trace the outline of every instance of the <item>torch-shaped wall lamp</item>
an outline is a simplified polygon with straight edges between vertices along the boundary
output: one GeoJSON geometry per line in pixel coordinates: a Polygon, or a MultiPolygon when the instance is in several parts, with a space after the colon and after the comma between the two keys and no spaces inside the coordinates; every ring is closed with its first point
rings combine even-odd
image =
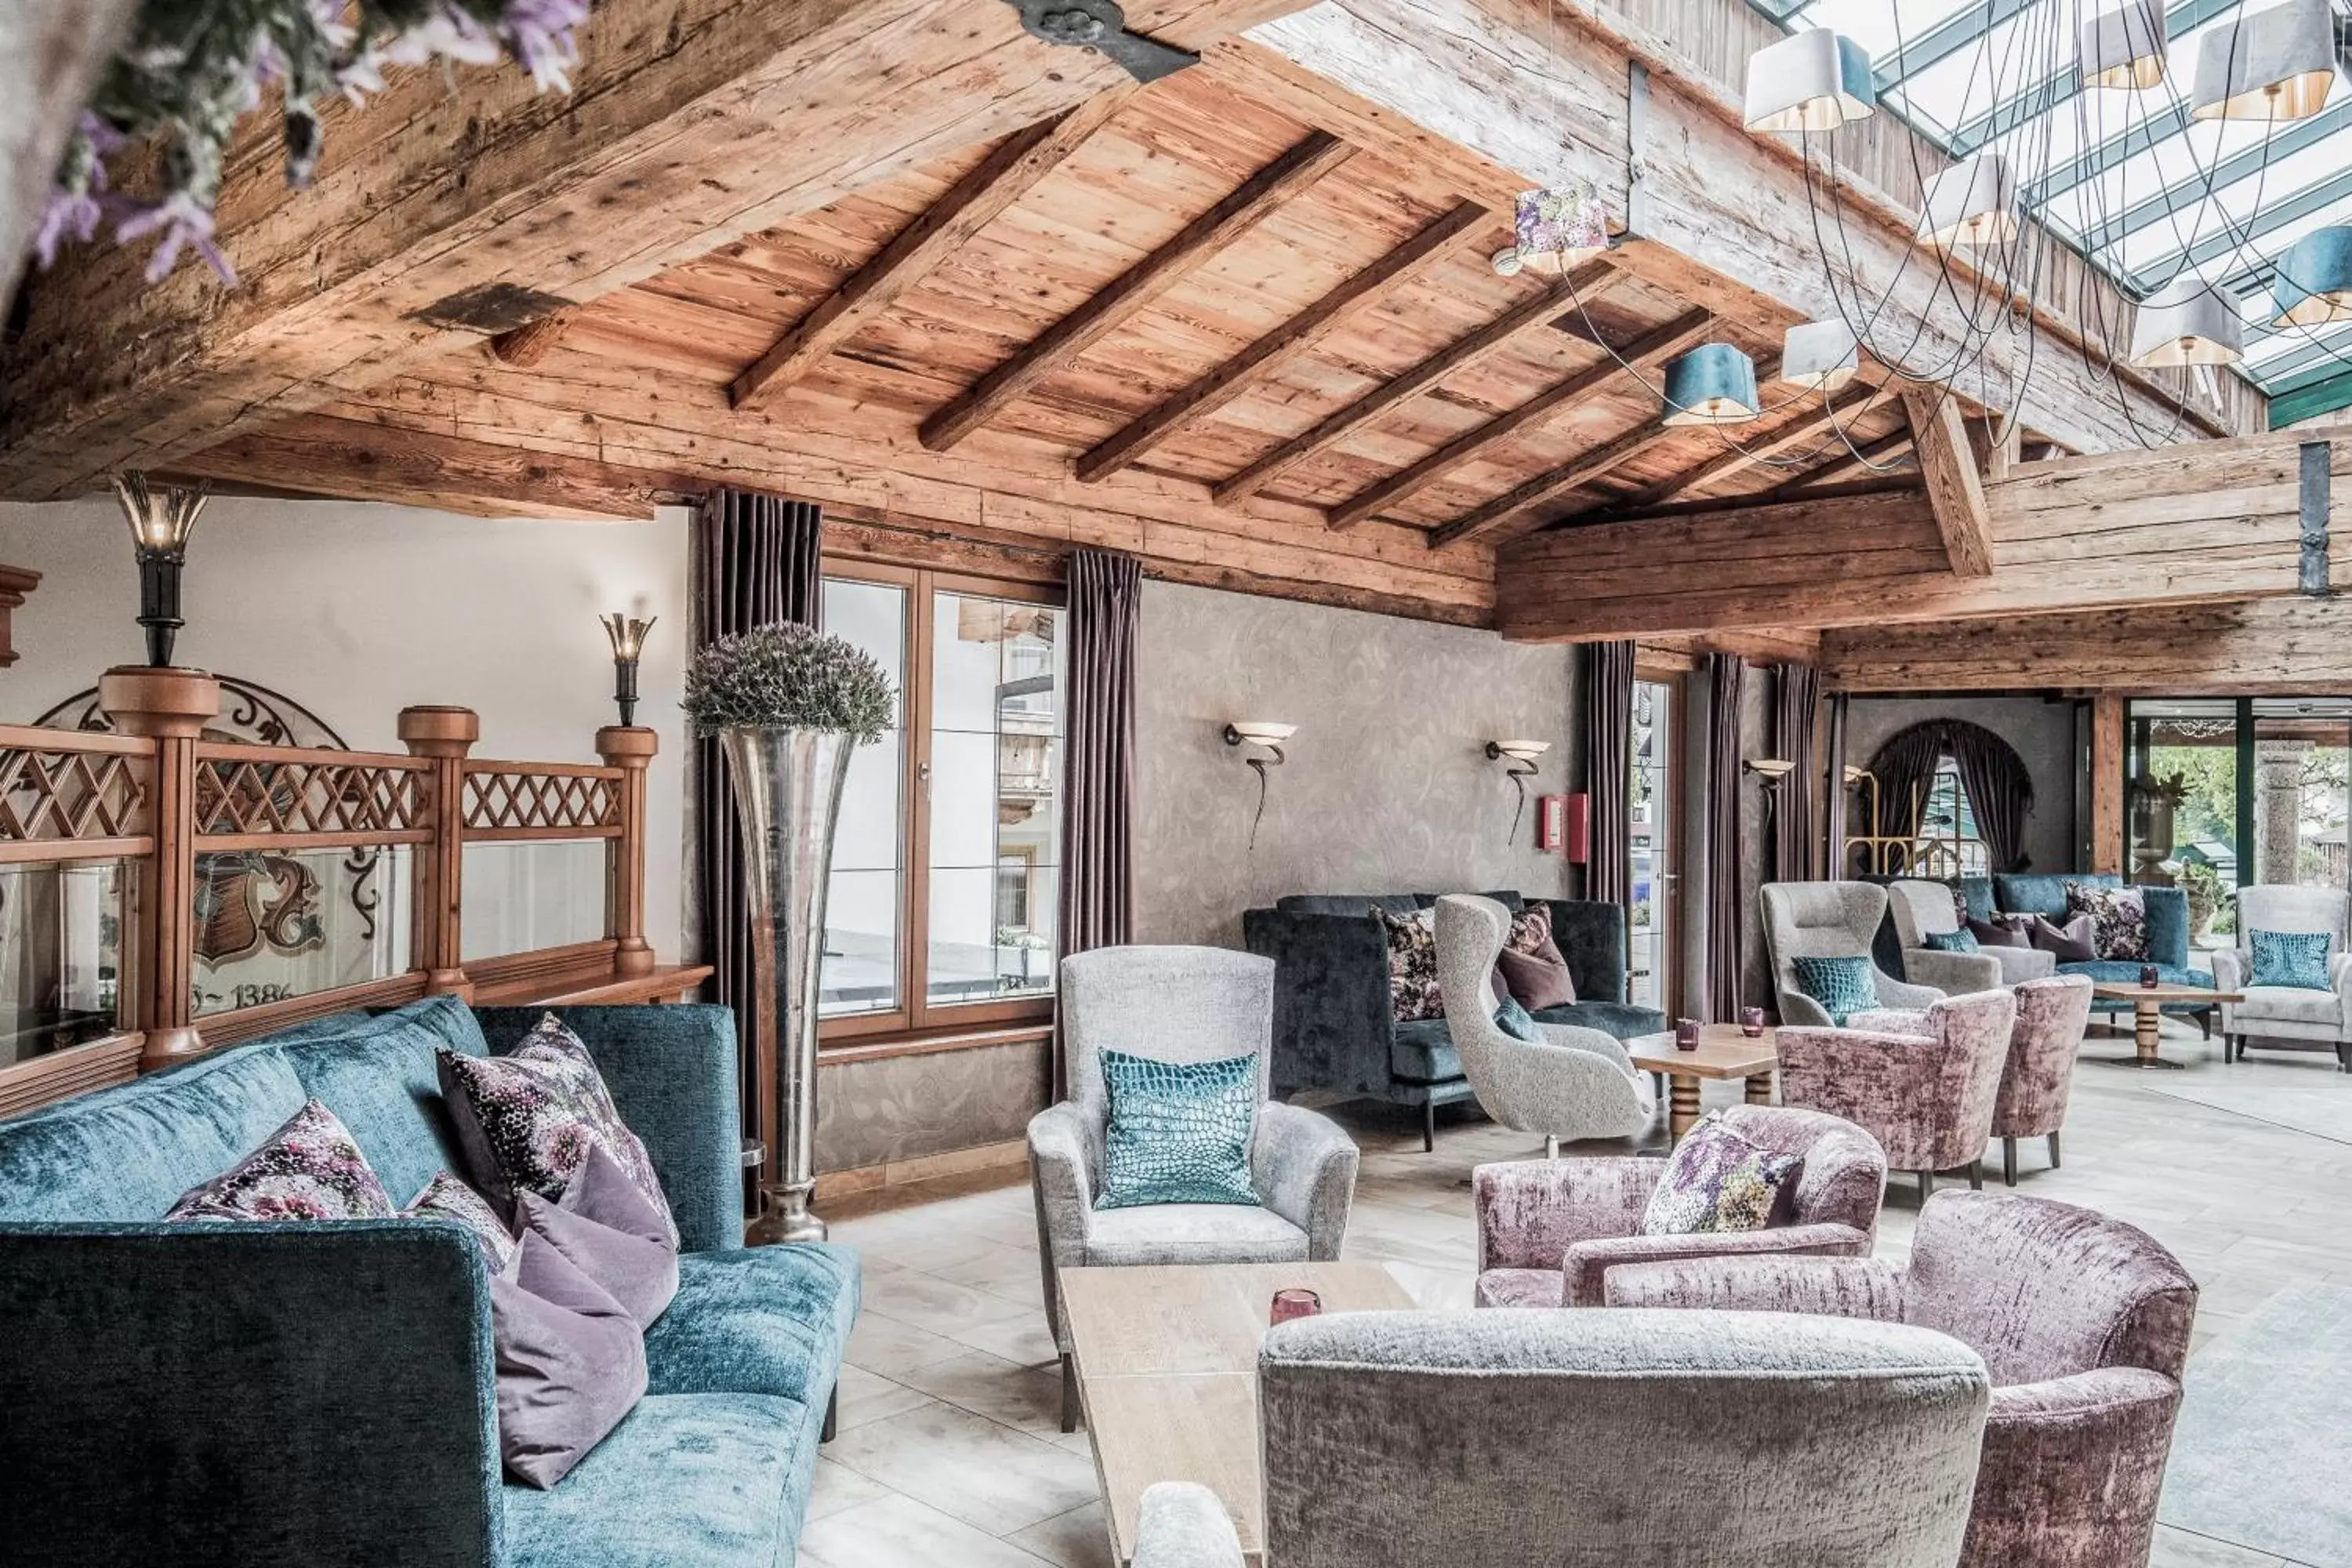
{"type": "Polygon", "coordinates": [[[622,727],[632,727],[639,696],[638,680],[640,661],[645,639],[658,617],[634,618],[622,612],[613,612],[600,618],[612,646],[615,674],[614,697],[622,727]]]}
{"type": "Polygon", "coordinates": [[[131,533],[140,577],[140,611],[136,621],[144,628],[148,665],[160,668],[171,666],[176,635],[182,625],[180,587],[187,539],[209,496],[209,488],[152,489],[144,472],[127,470],[114,476],[114,488],[131,533]]]}
{"type": "Polygon", "coordinates": [[[1485,755],[1490,760],[1506,760],[1506,772],[1517,791],[1517,799],[1507,843],[1515,842],[1527,799],[1526,780],[1539,773],[1539,758],[1550,749],[1550,742],[1532,739],[1491,740],[1485,744],[1485,755]]]}
{"type": "Polygon", "coordinates": [[[1245,756],[1244,763],[1256,773],[1261,789],[1250,832],[1249,847],[1254,850],[1255,835],[1265,809],[1268,783],[1267,767],[1283,764],[1286,758],[1282,744],[1296,733],[1297,726],[1277,721],[1240,720],[1229,721],[1223,732],[1223,742],[1232,747],[1255,746],[1268,754],[1262,756],[1245,756]]]}

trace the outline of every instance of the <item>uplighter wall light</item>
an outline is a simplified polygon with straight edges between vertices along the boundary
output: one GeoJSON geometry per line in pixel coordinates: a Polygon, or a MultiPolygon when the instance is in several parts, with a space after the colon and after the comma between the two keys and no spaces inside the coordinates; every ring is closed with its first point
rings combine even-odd
{"type": "Polygon", "coordinates": [[[1268,754],[1265,756],[1244,756],[1244,761],[1255,773],[1261,787],[1250,830],[1249,847],[1254,850],[1256,832],[1263,816],[1267,795],[1269,767],[1282,765],[1286,760],[1284,745],[1297,731],[1297,726],[1277,721],[1238,720],[1228,722],[1222,734],[1226,745],[1233,747],[1255,746],[1268,754]]]}
{"type": "Polygon", "coordinates": [[[1701,345],[1669,362],[1664,372],[1665,408],[1662,422],[1669,426],[1728,425],[1748,422],[1759,416],[1759,400],[1754,363],[1748,354],[1730,343],[1714,342],[1701,345]]]}
{"type": "Polygon", "coordinates": [[[181,581],[188,536],[209,499],[208,486],[154,490],[142,471],[126,470],[114,476],[114,488],[132,536],[140,582],[140,609],[136,620],[143,629],[149,666],[162,668],[172,665],[176,634],[184,623],[181,615],[181,581]]]}
{"type": "Polygon", "coordinates": [[[2230,25],[2211,28],[2201,37],[2190,100],[2193,119],[2283,122],[2309,117],[2324,107],[2336,75],[2335,29],[2329,0],[2286,0],[2285,4],[2247,16],[2230,25]]]}
{"type": "Polygon", "coordinates": [[[2279,260],[2272,281],[2273,326],[2318,326],[2352,320],[2352,226],[2335,226],[2313,231],[2295,242],[2279,260]]]}
{"type": "Polygon", "coordinates": [[[2193,274],[2185,274],[2142,303],[2134,325],[2129,363],[2141,368],[2172,368],[2196,364],[2217,365],[2234,363],[2242,358],[2243,322],[2233,302],[2193,274]]]}
{"type": "Polygon", "coordinates": [[[1506,761],[1506,773],[1512,781],[1517,792],[1517,800],[1506,843],[1515,842],[1527,798],[1526,780],[1539,773],[1540,759],[1550,748],[1550,742],[1532,739],[1511,739],[1488,741],[1484,749],[1487,759],[1506,761]]]}
{"type": "Polygon", "coordinates": [[[1868,54],[1856,42],[1828,29],[1812,29],[1794,34],[1751,55],[1746,74],[1743,122],[1748,132],[1827,132],[1875,112],[1874,79],[1868,54]]]}
{"type": "Polygon", "coordinates": [[[2084,22],[2080,31],[2080,68],[2084,86],[2114,89],[2146,89],[2160,84],[2165,75],[2167,34],[2164,0],[2130,0],[2119,8],[2103,12],[2084,22]]]}
{"type": "Polygon", "coordinates": [[[658,617],[633,618],[622,612],[613,612],[600,618],[612,647],[615,670],[615,700],[622,728],[632,727],[639,698],[638,677],[641,658],[646,637],[658,617]]]}

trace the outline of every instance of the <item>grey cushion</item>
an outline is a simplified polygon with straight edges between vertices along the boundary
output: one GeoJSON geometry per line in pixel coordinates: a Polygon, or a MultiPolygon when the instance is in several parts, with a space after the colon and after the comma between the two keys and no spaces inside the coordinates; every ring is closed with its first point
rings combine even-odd
{"type": "Polygon", "coordinates": [[[1307,1232],[1267,1207],[1228,1205],[1173,1204],[1129,1206],[1094,1212],[1087,1241],[1087,1260],[1093,1266],[1122,1266],[1196,1262],[1278,1262],[1305,1260],[1309,1253],[1307,1232]]]}
{"type": "Polygon", "coordinates": [[[539,1234],[526,1232],[508,1275],[491,1279],[499,1444],[506,1470],[519,1481],[541,1489],[552,1488],[620,1423],[646,1390],[647,1373],[642,1331],[626,1309],[539,1234]]]}

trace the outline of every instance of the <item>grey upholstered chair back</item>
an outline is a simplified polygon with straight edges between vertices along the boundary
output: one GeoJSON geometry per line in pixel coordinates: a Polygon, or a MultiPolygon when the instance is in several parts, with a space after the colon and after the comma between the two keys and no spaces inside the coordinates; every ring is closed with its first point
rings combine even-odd
{"type": "Polygon", "coordinates": [[[1108,1113],[1098,1054],[1104,1047],[1163,1062],[1218,1061],[1255,1052],[1258,1099],[1267,1096],[1276,965],[1270,959],[1223,949],[1186,946],[1118,946],[1071,955],[1061,963],[1059,1006],[1072,1097],[1097,1122],[1108,1113]]]}
{"type": "Polygon", "coordinates": [[[2251,946],[2251,932],[2257,930],[2282,932],[2326,932],[2335,939],[2335,952],[2347,951],[2347,911],[2352,911],[2352,894],[2339,889],[2277,884],[2246,886],[2237,890],[2239,946],[2251,946]]]}
{"type": "Polygon", "coordinates": [[[1887,885],[1886,891],[1894,921],[1901,947],[1907,949],[1925,947],[1927,935],[1947,933],[1958,930],[1960,922],[1952,890],[1942,883],[1918,879],[1899,879],[1887,885]]]}
{"type": "Polygon", "coordinates": [[[1766,884],[1760,890],[1769,951],[1782,985],[1793,985],[1792,960],[1801,956],[1871,956],[1874,938],[1887,910],[1888,891],[1880,886],[1859,882],[1790,882],[1766,884]]]}
{"type": "Polygon", "coordinates": [[[1269,1332],[1259,1360],[1268,1563],[1283,1568],[1951,1568],[1960,1550],[1990,1389],[1983,1361],[1952,1338],[1905,1326],[1763,1313],[1591,1310],[1342,1313],[1284,1324],[1269,1332]]]}

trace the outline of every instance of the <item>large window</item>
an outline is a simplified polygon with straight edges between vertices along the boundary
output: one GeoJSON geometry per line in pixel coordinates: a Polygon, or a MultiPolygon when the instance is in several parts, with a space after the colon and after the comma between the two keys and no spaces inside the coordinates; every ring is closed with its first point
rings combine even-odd
{"type": "Polygon", "coordinates": [[[1973,807],[1952,758],[1941,758],[1921,810],[1910,876],[1941,878],[1985,876],[1990,872],[1990,855],[1976,825],[1973,807]]]}
{"type": "Polygon", "coordinates": [[[1633,690],[1628,803],[1629,855],[1631,877],[1629,1001],[1663,1010],[1669,1009],[1673,989],[1671,971],[1674,870],[1677,854],[1674,835],[1672,686],[1663,681],[1638,680],[1633,690]]]}
{"type": "Polygon", "coordinates": [[[1060,607],[1022,590],[919,572],[850,568],[824,582],[824,624],[877,657],[902,688],[901,711],[881,744],[861,749],[850,767],[830,885],[820,1010],[829,1037],[1016,1021],[1048,1016],[1055,967],[1064,689],[1060,607]]]}

